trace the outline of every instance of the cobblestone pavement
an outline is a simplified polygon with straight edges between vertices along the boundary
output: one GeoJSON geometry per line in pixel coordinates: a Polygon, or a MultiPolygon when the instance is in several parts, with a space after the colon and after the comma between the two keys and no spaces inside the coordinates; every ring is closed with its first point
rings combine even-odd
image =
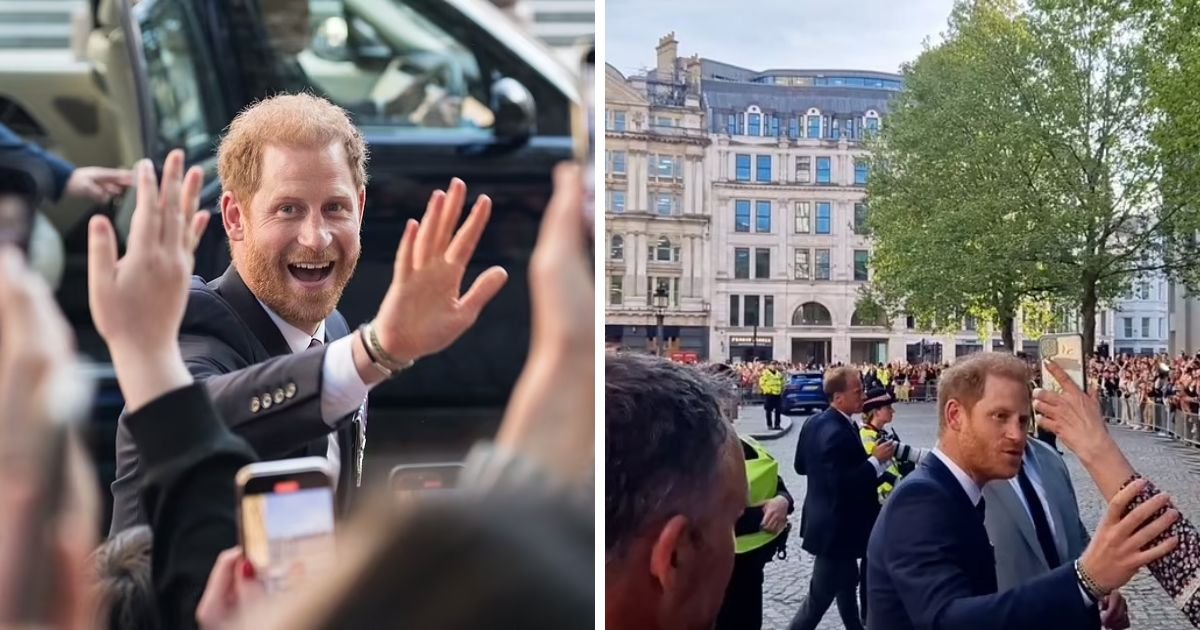
{"type": "MultiPolygon", "coordinates": [[[[1119,445],[1137,469],[1170,495],[1185,516],[1200,523],[1200,449],[1189,448],[1151,434],[1112,428],[1119,445]]],[[[800,548],[801,540],[797,534],[789,539],[788,559],[767,564],[764,588],[764,630],[785,629],[807,591],[812,568],[812,557],[800,548]]],[[[1129,604],[1133,630],[1174,630],[1192,627],[1147,572],[1143,571],[1122,590],[1129,604]]],[[[934,405],[925,402],[897,405],[897,416],[893,426],[903,441],[915,446],[932,447],[936,439],[936,414],[934,405]]],[[[794,529],[799,527],[799,506],[803,500],[805,480],[793,471],[796,441],[804,418],[794,417],[795,427],[781,439],[763,443],[780,461],[784,481],[797,500],[797,512],[791,516],[794,529]]],[[[1072,474],[1084,523],[1093,530],[1103,514],[1105,505],[1098,491],[1076,458],[1067,450],[1065,457],[1072,474]]],[[[738,432],[752,432],[766,427],[761,407],[742,407],[738,424],[738,432]]],[[[817,630],[843,629],[835,605],[827,613],[817,630]]]]}

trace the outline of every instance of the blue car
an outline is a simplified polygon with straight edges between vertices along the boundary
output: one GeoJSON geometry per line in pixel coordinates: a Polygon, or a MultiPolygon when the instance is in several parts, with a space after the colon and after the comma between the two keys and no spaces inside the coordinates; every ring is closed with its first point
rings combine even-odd
{"type": "Polygon", "coordinates": [[[782,413],[789,415],[818,412],[825,409],[829,405],[823,389],[823,373],[818,371],[791,374],[783,390],[782,413]]]}

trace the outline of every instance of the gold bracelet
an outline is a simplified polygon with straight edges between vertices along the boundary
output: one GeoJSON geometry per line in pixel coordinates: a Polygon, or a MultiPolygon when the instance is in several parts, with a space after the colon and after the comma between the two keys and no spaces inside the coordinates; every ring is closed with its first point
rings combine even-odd
{"type": "Polygon", "coordinates": [[[361,326],[366,348],[373,361],[386,368],[394,373],[410,368],[416,361],[410,360],[402,363],[397,361],[386,352],[383,347],[378,338],[373,322],[367,322],[361,326]]]}
{"type": "Polygon", "coordinates": [[[1110,591],[1107,591],[1099,586],[1095,581],[1086,571],[1079,560],[1077,559],[1074,564],[1078,580],[1080,584],[1088,593],[1091,598],[1098,602],[1108,595],[1110,591]]]}

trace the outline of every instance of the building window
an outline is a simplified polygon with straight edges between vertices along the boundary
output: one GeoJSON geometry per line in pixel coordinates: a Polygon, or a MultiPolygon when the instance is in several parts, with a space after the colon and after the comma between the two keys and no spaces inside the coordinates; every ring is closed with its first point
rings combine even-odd
{"type": "Polygon", "coordinates": [[[733,114],[728,114],[726,121],[726,130],[728,134],[732,136],[737,134],[737,117],[733,114]]]}
{"type": "Polygon", "coordinates": [[[795,139],[799,137],[799,118],[788,118],[788,138],[795,139]]]}
{"type": "Polygon", "coordinates": [[[831,202],[816,202],[816,233],[826,235],[831,234],[831,202]]]}
{"type": "Polygon", "coordinates": [[[656,211],[659,216],[671,216],[677,214],[678,206],[678,197],[674,195],[660,193],[655,194],[655,203],[656,211]]]}
{"type": "Polygon", "coordinates": [[[655,260],[659,262],[673,262],[673,251],[670,240],[665,236],[659,236],[655,250],[655,260]]]}
{"type": "Polygon", "coordinates": [[[750,232],[751,219],[750,216],[750,200],[735,200],[735,232],[750,232]]]}
{"type": "Polygon", "coordinates": [[[774,327],[774,296],[763,296],[763,325],[768,328],[774,327]]]}
{"type": "Polygon", "coordinates": [[[678,168],[678,161],[675,156],[661,155],[653,156],[656,167],[655,176],[660,179],[678,179],[681,175],[678,168]]]}
{"type": "Polygon", "coordinates": [[[915,328],[915,317],[911,315],[907,315],[905,318],[905,328],[911,330],[915,328]]]}
{"type": "Polygon", "coordinates": [[[752,113],[747,116],[747,135],[752,136],[761,136],[761,114],[752,113]]]}
{"type": "Polygon", "coordinates": [[[1150,299],[1150,286],[1149,282],[1144,280],[1139,282],[1138,293],[1138,298],[1142,300],[1146,300],[1150,299]]]}
{"type": "Polygon", "coordinates": [[[830,249],[815,249],[816,268],[815,279],[819,281],[826,281],[830,280],[830,249]]]}
{"type": "Polygon", "coordinates": [[[667,117],[655,116],[653,122],[653,126],[657,128],[671,128],[677,126],[675,118],[667,117]]]}
{"type": "Polygon", "coordinates": [[[804,201],[796,202],[795,213],[795,233],[808,234],[811,230],[811,207],[810,202],[804,201]]]}
{"type": "Polygon", "coordinates": [[[1164,318],[1158,318],[1158,336],[1161,340],[1165,335],[1164,326],[1165,328],[1165,322],[1164,318]]]}
{"type": "Polygon", "coordinates": [[[819,115],[811,115],[807,117],[807,137],[811,139],[820,139],[821,123],[821,119],[819,115]]]}
{"type": "Polygon", "coordinates": [[[769,133],[770,137],[778,138],[780,135],[780,128],[778,116],[775,113],[770,116],[770,124],[769,133]]]}
{"type": "Polygon", "coordinates": [[[855,184],[859,186],[866,186],[868,182],[869,166],[868,162],[864,160],[855,160],[855,184]]]}
{"type": "Polygon", "coordinates": [[[626,131],[626,112],[622,111],[615,111],[613,114],[613,131],[622,132],[626,131]]]}
{"type": "Polygon", "coordinates": [[[809,249],[796,249],[794,253],[794,276],[796,280],[808,281],[812,279],[811,273],[810,254],[809,249]]]}
{"type": "Polygon", "coordinates": [[[751,174],[751,155],[737,154],[735,158],[736,169],[735,170],[736,181],[743,182],[749,182],[751,174]]]}
{"type": "Polygon", "coordinates": [[[740,324],[740,301],[738,295],[730,295],[729,308],[729,325],[732,327],[738,327],[740,324]]]}
{"type": "Polygon", "coordinates": [[[770,279],[770,248],[755,248],[755,279],[770,279]]]}
{"type": "Polygon", "coordinates": [[[1150,338],[1150,317],[1143,317],[1141,322],[1142,334],[1142,338],[1150,338]]]}
{"type": "Polygon", "coordinates": [[[1125,317],[1123,320],[1123,330],[1125,338],[1133,338],[1134,334],[1133,325],[1133,319],[1129,317],[1125,317]]]}
{"type": "Polygon", "coordinates": [[[816,168],[817,172],[816,179],[817,183],[822,184],[831,184],[831,158],[827,157],[818,157],[816,163],[816,168]]]}
{"type": "Polygon", "coordinates": [[[978,319],[973,316],[967,316],[964,320],[963,329],[967,331],[974,332],[978,330],[978,319]]]}
{"type": "Polygon", "coordinates": [[[803,326],[832,326],[832,320],[828,309],[819,303],[815,302],[808,302],[803,304],[793,313],[792,320],[792,325],[803,326]]]}
{"type": "Polygon", "coordinates": [[[802,156],[797,158],[796,173],[796,179],[797,183],[807,184],[811,182],[811,158],[807,156],[802,156]]]}
{"type": "Polygon", "coordinates": [[[609,278],[609,304],[614,306],[623,304],[623,277],[614,276],[609,278]]]}
{"type": "Polygon", "coordinates": [[[612,212],[617,213],[623,213],[626,208],[626,193],[623,191],[610,191],[610,207],[612,212]]]}
{"type": "Polygon", "coordinates": [[[745,311],[744,310],[743,325],[748,326],[755,327],[760,325],[759,312],[759,296],[753,295],[743,296],[745,311]]]}
{"type": "Polygon", "coordinates": [[[612,260],[623,260],[624,244],[623,236],[619,235],[615,235],[611,237],[610,258],[612,260]]]}
{"type": "Polygon", "coordinates": [[[749,248],[735,248],[735,264],[734,275],[735,279],[749,279],[750,275],[750,252],[749,248]]]}
{"type": "Polygon", "coordinates": [[[771,201],[755,201],[755,213],[756,231],[762,233],[767,233],[771,232],[771,201]]]}
{"type": "Polygon", "coordinates": [[[854,230],[855,234],[863,235],[867,233],[867,206],[863,203],[854,203],[854,230]]]}
{"type": "Polygon", "coordinates": [[[869,252],[866,250],[854,250],[854,280],[861,282],[868,281],[869,269],[869,252]]]}
{"type": "Polygon", "coordinates": [[[771,156],[767,155],[758,155],[756,158],[756,181],[761,182],[769,182],[772,180],[771,173],[771,156]]]}
{"type": "Polygon", "coordinates": [[[611,172],[615,175],[623,177],[626,173],[626,153],[623,151],[613,151],[611,154],[611,172]]]}
{"type": "Polygon", "coordinates": [[[869,116],[865,119],[866,127],[869,136],[873,136],[876,135],[879,129],[879,118],[873,116],[869,116]]]}

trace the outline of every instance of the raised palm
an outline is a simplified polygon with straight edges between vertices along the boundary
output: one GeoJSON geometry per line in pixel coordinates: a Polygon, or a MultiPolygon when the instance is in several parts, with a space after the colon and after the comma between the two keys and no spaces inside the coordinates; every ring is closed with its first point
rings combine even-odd
{"type": "Polygon", "coordinates": [[[393,278],[374,323],[382,347],[392,357],[400,361],[414,360],[440,351],[449,346],[474,324],[481,310],[497,293],[507,280],[507,274],[502,267],[491,267],[479,275],[466,294],[460,294],[461,283],[467,266],[490,216],[491,200],[484,195],[479,198],[461,229],[455,234],[454,228],[460,218],[467,191],[464,183],[456,177],[446,192],[436,191],[431,197],[421,222],[409,220],[397,251],[393,278]]]}

